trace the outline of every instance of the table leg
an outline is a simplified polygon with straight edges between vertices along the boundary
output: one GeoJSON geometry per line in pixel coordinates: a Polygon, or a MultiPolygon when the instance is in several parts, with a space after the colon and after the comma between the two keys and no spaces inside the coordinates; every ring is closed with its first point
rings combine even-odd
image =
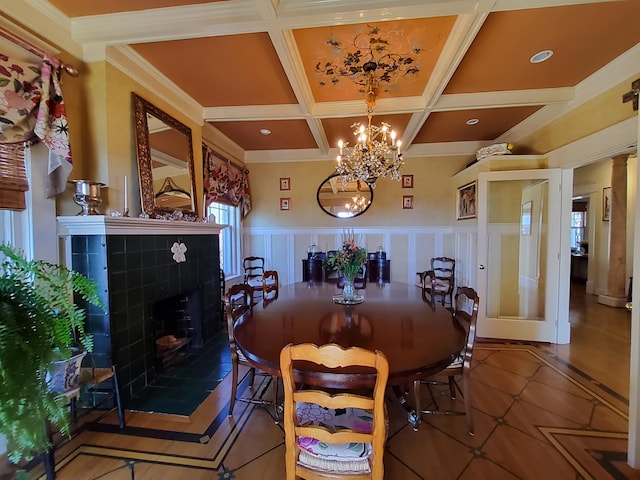
{"type": "MultiPolygon", "coordinates": [[[[412,423],[412,427],[416,432],[418,429],[421,421],[421,417],[418,410],[416,410],[420,408],[419,399],[418,397],[417,409],[411,406],[407,399],[408,392],[408,388],[395,385],[392,388],[395,395],[400,404],[408,413],[408,421],[411,425],[412,423]]],[[[415,385],[414,387],[414,393],[415,391],[415,385]]]]}

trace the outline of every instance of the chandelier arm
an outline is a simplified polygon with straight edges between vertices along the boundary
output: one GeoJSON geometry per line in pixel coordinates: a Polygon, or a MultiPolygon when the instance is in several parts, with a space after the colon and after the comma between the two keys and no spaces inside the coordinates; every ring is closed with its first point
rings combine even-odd
{"type": "Polygon", "coordinates": [[[366,128],[358,123],[353,123],[352,128],[357,127],[353,134],[358,138],[355,144],[351,147],[341,141],[338,144],[340,153],[337,158],[336,170],[341,176],[344,185],[352,180],[360,180],[367,183],[374,189],[377,179],[381,177],[388,177],[399,181],[401,177],[399,171],[403,163],[399,148],[400,142],[395,143],[395,134],[387,123],[381,122],[381,127],[372,124],[373,110],[375,105],[377,84],[375,74],[375,70],[378,65],[374,62],[367,62],[363,67],[363,71],[367,74],[365,90],[368,120],[366,128]]]}

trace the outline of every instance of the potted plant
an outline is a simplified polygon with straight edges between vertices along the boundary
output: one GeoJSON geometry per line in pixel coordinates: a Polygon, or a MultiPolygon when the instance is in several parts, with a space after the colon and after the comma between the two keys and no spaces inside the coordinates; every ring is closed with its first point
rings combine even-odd
{"type": "Polygon", "coordinates": [[[51,385],[56,361],[69,359],[75,346],[90,352],[93,346],[93,339],[84,329],[85,312],[74,303],[73,296],[77,295],[91,304],[104,309],[95,283],[88,278],[63,266],[49,263],[41,260],[27,260],[22,252],[8,244],[0,244],[0,253],[4,255],[0,265],[0,383],[0,434],[7,438],[9,460],[15,463],[45,451],[50,447],[44,425],[49,422],[63,434],[68,436],[70,429],[70,419],[64,392],[56,392],[51,385]]]}

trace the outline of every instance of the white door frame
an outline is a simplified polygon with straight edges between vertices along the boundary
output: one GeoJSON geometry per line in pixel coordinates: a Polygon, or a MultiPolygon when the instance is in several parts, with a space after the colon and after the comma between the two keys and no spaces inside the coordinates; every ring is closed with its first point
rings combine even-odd
{"type": "Polygon", "coordinates": [[[488,209],[488,182],[501,181],[537,179],[549,181],[548,198],[549,231],[547,233],[548,248],[546,261],[545,304],[544,321],[532,320],[496,318],[487,318],[485,307],[480,309],[478,321],[478,335],[487,338],[503,338],[540,341],[556,343],[569,343],[570,327],[568,320],[568,302],[565,306],[561,301],[561,285],[568,280],[568,267],[561,260],[561,253],[563,246],[569,253],[569,216],[563,213],[568,207],[566,197],[571,198],[571,189],[563,195],[562,182],[567,178],[560,169],[536,169],[532,170],[486,172],[479,173],[478,188],[478,288],[480,298],[486,298],[489,291],[487,271],[488,237],[487,227],[488,209]],[[566,307],[566,314],[561,310],[566,307]]]}

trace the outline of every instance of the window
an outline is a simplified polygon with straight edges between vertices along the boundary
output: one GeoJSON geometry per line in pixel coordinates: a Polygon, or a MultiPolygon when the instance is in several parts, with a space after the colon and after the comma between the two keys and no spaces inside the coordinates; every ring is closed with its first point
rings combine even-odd
{"type": "Polygon", "coordinates": [[[212,214],[216,216],[216,222],[219,224],[229,225],[220,231],[220,265],[227,278],[233,276],[240,275],[240,207],[237,207],[215,202],[208,207],[207,213],[207,217],[212,214]]]}
{"type": "Polygon", "coordinates": [[[573,211],[571,217],[571,247],[572,251],[578,251],[581,247],[581,242],[586,241],[586,233],[587,211],[573,211]]]}

